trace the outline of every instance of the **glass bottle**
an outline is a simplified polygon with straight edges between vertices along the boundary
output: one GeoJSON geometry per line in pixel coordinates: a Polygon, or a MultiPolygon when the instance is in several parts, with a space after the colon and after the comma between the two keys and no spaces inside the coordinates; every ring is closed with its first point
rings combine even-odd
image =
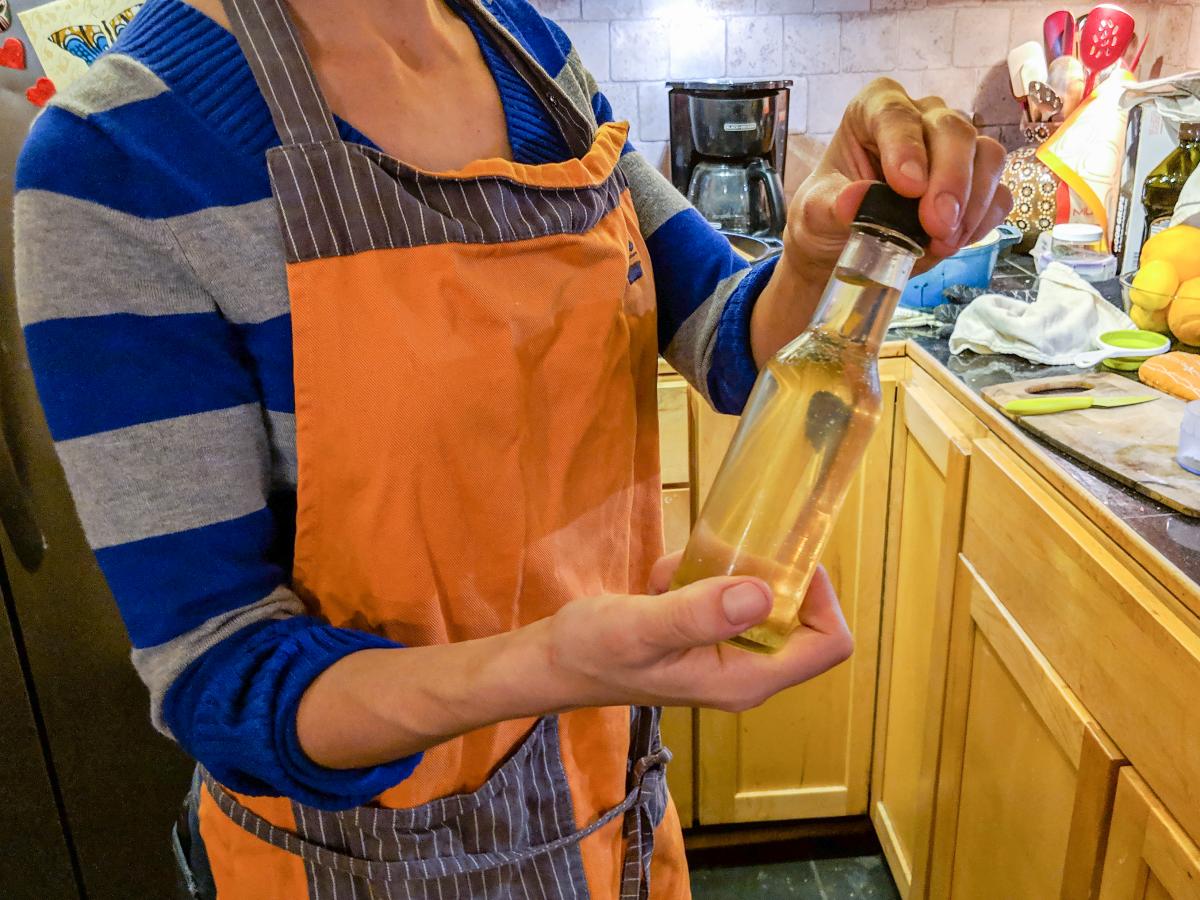
{"type": "Polygon", "coordinates": [[[1181,123],[1180,130],[1180,145],[1147,175],[1143,188],[1142,197],[1147,216],[1144,241],[1167,227],[1186,181],[1200,164],[1200,123],[1181,123]]]}
{"type": "Polygon", "coordinates": [[[901,197],[883,184],[871,186],[859,209],[851,233],[808,329],[779,351],[760,372],[739,425],[690,538],[674,581],[675,588],[706,577],[735,574],[759,576],[774,589],[774,607],[767,621],[732,639],[739,646],[763,652],[776,652],[798,624],[798,612],[837,513],[861,461],[882,409],[877,355],[901,292],[928,239],[918,221],[917,201],[901,197]]]}

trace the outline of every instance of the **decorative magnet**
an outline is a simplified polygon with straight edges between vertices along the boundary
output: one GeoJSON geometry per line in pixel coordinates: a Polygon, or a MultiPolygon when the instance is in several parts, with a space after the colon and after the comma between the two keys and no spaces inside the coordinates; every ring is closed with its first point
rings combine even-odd
{"type": "Polygon", "coordinates": [[[56,88],[52,80],[45,77],[41,77],[36,81],[34,85],[27,89],[26,94],[27,99],[36,106],[43,107],[56,94],[56,88]]]}
{"type": "Polygon", "coordinates": [[[0,33],[6,30],[12,25],[12,13],[9,0],[0,0],[0,33]]]}
{"type": "Polygon", "coordinates": [[[26,68],[26,59],[24,43],[18,38],[10,37],[0,45],[0,67],[22,70],[26,68]]]}

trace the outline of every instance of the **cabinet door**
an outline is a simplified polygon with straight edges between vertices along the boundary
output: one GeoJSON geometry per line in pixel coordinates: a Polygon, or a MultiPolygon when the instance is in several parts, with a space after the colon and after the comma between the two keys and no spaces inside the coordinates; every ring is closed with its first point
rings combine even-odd
{"type": "MultiPolygon", "coordinates": [[[[903,360],[885,360],[881,365],[884,400],[884,413],[822,558],[836,588],[848,622],[856,637],[856,651],[850,661],[804,684],[778,694],[758,708],[738,715],[703,709],[698,712],[698,821],[706,824],[811,818],[865,813],[867,805],[886,514],[896,382],[903,360]]],[[[706,493],[732,431],[732,419],[714,415],[701,400],[693,402],[693,494],[697,508],[706,493]]]]}
{"type": "Polygon", "coordinates": [[[964,653],[959,657],[952,646],[931,881],[931,896],[956,900],[1012,900],[1016,898],[1087,898],[1096,896],[1109,816],[1118,773],[1125,760],[966,559],[960,556],[954,605],[970,613],[964,653]]]}
{"type": "Polygon", "coordinates": [[[1200,847],[1187,836],[1132,768],[1125,768],[1119,778],[1099,900],[1200,900],[1200,847]]]}
{"type": "Polygon", "coordinates": [[[909,383],[900,386],[893,455],[887,570],[885,582],[870,814],[902,897],[921,897],[925,890],[932,828],[934,793],[945,684],[955,565],[960,540],[971,438],[943,412],[929,388],[909,383]]]}

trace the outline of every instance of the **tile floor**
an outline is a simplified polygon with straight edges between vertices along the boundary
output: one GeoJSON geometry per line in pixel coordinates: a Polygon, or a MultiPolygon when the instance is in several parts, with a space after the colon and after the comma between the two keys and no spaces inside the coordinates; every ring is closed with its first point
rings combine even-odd
{"type": "Polygon", "coordinates": [[[776,900],[899,900],[899,895],[881,856],[867,855],[751,864],[745,865],[694,866],[692,870],[693,900],[749,900],[753,898],[776,900]]]}

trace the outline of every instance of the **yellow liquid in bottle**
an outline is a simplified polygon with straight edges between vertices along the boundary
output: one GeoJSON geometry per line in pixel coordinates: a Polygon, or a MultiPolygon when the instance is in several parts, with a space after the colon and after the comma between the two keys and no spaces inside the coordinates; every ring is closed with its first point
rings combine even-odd
{"type": "MultiPolygon", "coordinates": [[[[878,344],[873,340],[864,341],[851,320],[816,326],[779,353],[760,374],[740,424],[695,527],[674,580],[675,588],[706,577],[735,574],[760,577],[774,589],[774,605],[768,620],[733,639],[732,643],[761,652],[778,651],[798,624],[800,608],[835,518],[867,447],[881,412],[881,398],[877,367],[878,344]]],[[[882,302],[889,311],[898,297],[897,290],[839,271],[831,285],[835,308],[847,309],[851,317],[882,302]]]]}

